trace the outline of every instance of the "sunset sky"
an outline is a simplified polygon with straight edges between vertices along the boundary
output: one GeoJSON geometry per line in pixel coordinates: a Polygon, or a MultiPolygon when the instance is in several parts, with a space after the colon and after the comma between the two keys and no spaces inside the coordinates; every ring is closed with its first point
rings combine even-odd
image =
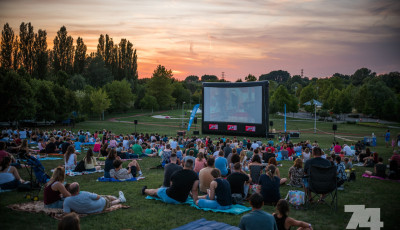
{"type": "Polygon", "coordinates": [[[31,22],[35,30],[44,29],[48,31],[48,46],[52,48],[54,36],[61,26],[65,25],[69,34],[73,36],[75,42],[80,35],[88,47],[88,51],[96,51],[98,35],[108,33],[118,44],[121,38],[131,40],[138,52],[139,78],[150,77],[156,66],[160,64],[174,71],[174,78],[183,79],[189,75],[214,74],[221,78],[221,73],[225,71],[225,79],[233,81],[251,74],[257,76],[275,70],[286,70],[292,75],[300,74],[302,68],[306,77],[326,77],[338,72],[344,74],[351,74],[361,67],[366,67],[378,73],[400,71],[400,1],[344,0],[250,0],[246,1],[220,0],[148,0],[144,1],[126,0],[69,0],[65,1],[53,0],[0,0],[0,22],[1,28],[7,21],[18,35],[20,22],[31,22]]]}

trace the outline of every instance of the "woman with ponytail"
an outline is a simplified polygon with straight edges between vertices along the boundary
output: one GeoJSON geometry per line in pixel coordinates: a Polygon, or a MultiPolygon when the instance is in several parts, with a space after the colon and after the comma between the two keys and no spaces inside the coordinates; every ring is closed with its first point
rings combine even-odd
{"type": "Polygon", "coordinates": [[[266,170],[266,174],[261,175],[259,180],[258,191],[263,197],[264,199],[264,204],[272,205],[275,206],[276,204],[280,199],[281,198],[280,193],[280,178],[276,176],[276,166],[272,164],[268,166],[266,170]]]}

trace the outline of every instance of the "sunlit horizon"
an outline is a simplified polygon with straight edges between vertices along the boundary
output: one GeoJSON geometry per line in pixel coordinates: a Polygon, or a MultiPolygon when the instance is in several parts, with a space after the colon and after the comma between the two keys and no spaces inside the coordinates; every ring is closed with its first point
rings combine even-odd
{"type": "Polygon", "coordinates": [[[307,0],[303,1],[278,0],[266,1],[227,1],[223,0],[211,1],[162,1],[154,0],[137,2],[125,0],[112,1],[100,0],[77,1],[73,0],[67,2],[40,0],[33,1],[15,0],[13,1],[0,1],[0,22],[1,26],[8,22],[17,36],[19,32],[19,25],[23,22],[31,22],[35,31],[42,29],[46,30],[48,35],[48,48],[52,49],[54,36],[62,26],[66,26],[68,32],[74,39],[74,46],[78,37],[82,37],[88,49],[88,53],[95,52],[100,34],[108,34],[117,44],[122,37],[132,42],[137,50],[139,79],[150,77],[157,65],[162,65],[173,71],[174,77],[181,80],[190,75],[200,76],[207,74],[217,75],[221,79],[223,71],[226,80],[233,81],[251,74],[257,77],[275,70],[286,70],[292,75],[300,75],[303,68],[306,77],[329,77],[335,73],[352,74],[359,68],[366,67],[379,74],[396,71],[400,71],[400,23],[400,1],[374,1],[357,0],[349,2],[307,0]]]}

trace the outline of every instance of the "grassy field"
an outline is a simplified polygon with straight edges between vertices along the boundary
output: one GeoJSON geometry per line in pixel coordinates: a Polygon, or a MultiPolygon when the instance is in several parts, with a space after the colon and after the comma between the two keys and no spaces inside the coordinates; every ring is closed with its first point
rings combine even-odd
{"type": "MultiPolygon", "coordinates": [[[[146,200],[140,193],[141,186],[146,185],[150,188],[156,188],[162,185],[163,177],[163,170],[149,169],[159,164],[160,159],[146,158],[139,161],[146,179],[137,182],[105,183],[95,182],[101,174],[94,174],[67,178],[68,183],[76,181],[81,184],[81,190],[103,194],[118,195],[119,190],[124,191],[128,203],[131,208],[104,214],[88,216],[81,219],[81,229],[171,229],[201,218],[219,221],[238,226],[241,216],[200,211],[185,205],[170,205],[155,201],[146,200]]],[[[311,210],[291,210],[292,217],[312,223],[315,229],[345,229],[352,213],[344,213],[344,205],[364,205],[368,208],[381,208],[381,219],[384,223],[384,229],[398,229],[396,219],[400,209],[400,183],[389,181],[383,181],[362,178],[361,174],[367,168],[361,167],[356,167],[357,173],[357,181],[346,183],[344,191],[338,191],[338,211],[332,212],[327,206],[319,206],[311,210]]],[[[73,131],[81,129],[93,131],[103,129],[111,130],[115,133],[120,134],[133,133],[135,128],[133,123],[126,123],[137,119],[139,123],[136,128],[138,132],[149,133],[157,133],[175,136],[177,131],[181,129],[181,119],[159,119],[151,117],[151,111],[141,111],[132,113],[107,116],[105,121],[88,121],[74,125],[73,131]],[[123,117],[114,122],[108,119],[123,117]]],[[[28,202],[24,198],[24,193],[0,193],[0,214],[1,229],[24,229],[28,227],[32,229],[55,229],[57,224],[56,220],[42,214],[34,214],[12,211],[5,206],[10,204],[28,202]]],[[[375,127],[345,124],[339,124],[336,138],[340,143],[356,141],[375,132],[378,142],[377,147],[371,148],[387,160],[391,154],[391,148],[385,148],[383,136],[387,127],[375,127]]],[[[293,140],[317,140],[324,149],[328,149],[333,140],[332,123],[317,122],[318,133],[314,134],[313,129],[314,125],[313,121],[293,119],[289,118],[287,124],[287,130],[300,131],[300,139],[293,140]]],[[[274,122],[274,128],[278,131],[283,129],[283,122],[282,117],[274,115],[270,117],[274,122]]],[[[50,170],[63,162],[59,161],[42,161],[47,173],[51,175],[50,170]]],[[[176,110],[153,113],[180,118],[182,111],[176,110]]],[[[284,160],[280,169],[281,175],[287,177],[288,170],[292,163],[284,160]]],[[[281,196],[285,198],[290,186],[281,186],[281,196]]],[[[270,213],[274,212],[273,207],[265,206],[264,210],[270,213]]],[[[27,178],[26,169],[21,169],[20,172],[23,178],[27,178]]],[[[392,136],[398,133],[400,129],[391,129],[392,136]]],[[[42,192],[39,199],[43,198],[42,192]]],[[[189,112],[185,118],[187,120],[189,112]]],[[[262,141],[266,141],[265,137],[262,141]]]]}

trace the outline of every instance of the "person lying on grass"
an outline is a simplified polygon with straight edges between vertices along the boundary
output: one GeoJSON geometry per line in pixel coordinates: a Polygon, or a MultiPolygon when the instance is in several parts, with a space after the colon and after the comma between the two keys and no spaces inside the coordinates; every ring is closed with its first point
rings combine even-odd
{"type": "Polygon", "coordinates": [[[274,216],[278,229],[279,230],[287,230],[291,228],[292,226],[295,227],[300,227],[296,230],[312,230],[312,228],[311,224],[301,221],[296,220],[288,216],[289,212],[289,206],[288,202],[284,199],[280,199],[277,204],[276,207],[276,213],[271,214],[274,216]]]}
{"type": "Polygon", "coordinates": [[[111,169],[110,172],[110,176],[115,179],[121,180],[122,179],[132,179],[132,178],[137,176],[137,171],[140,177],[142,174],[140,167],[137,161],[135,160],[133,160],[129,163],[127,168],[122,168],[122,161],[118,159],[117,159],[113,161],[113,163],[114,169],[111,169]]]}
{"type": "Polygon", "coordinates": [[[171,179],[171,186],[168,188],[164,187],[157,189],[147,189],[147,185],[142,188],[142,195],[148,195],[158,197],[165,203],[176,204],[184,203],[187,199],[191,191],[193,200],[195,203],[198,199],[198,195],[199,179],[197,174],[193,170],[193,160],[189,159],[185,160],[184,169],[176,172],[172,174],[171,179]]]}
{"type": "Polygon", "coordinates": [[[200,196],[196,203],[200,208],[205,208],[225,210],[231,208],[232,201],[230,183],[225,179],[221,178],[221,173],[219,169],[212,169],[211,174],[214,178],[210,185],[210,189],[208,191],[208,195],[206,196],[200,196]]]}
{"type": "Polygon", "coordinates": [[[101,212],[110,207],[118,204],[126,202],[125,196],[122,191],[119,191],[119,197],[111,196],[102,196],[92,193],[84,191],[80,191],[80,187],[78,183],[74,181],[69,187],[69,191],[71,194],[71,196],[65,199],[63,209],[64,213],[69,213],[73,211],[77,213],[84,214],[94,213],[101,212]]]}

